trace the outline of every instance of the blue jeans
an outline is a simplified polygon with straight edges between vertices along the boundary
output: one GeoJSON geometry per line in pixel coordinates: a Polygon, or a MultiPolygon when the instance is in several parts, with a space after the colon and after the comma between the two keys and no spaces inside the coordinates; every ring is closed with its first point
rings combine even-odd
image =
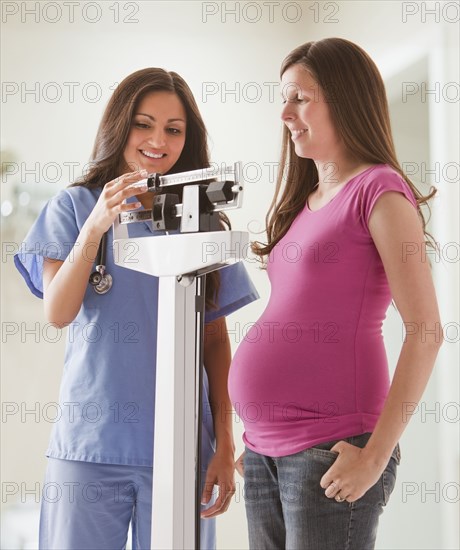
{"type": "MultiPolygon", "coordinates": [[[[352,503],[336,501],[326,497],[320,485],[321,478],[337,458],[337,453],[330,450],[339,440],[320,444],[293,455],[278,457],[269,457],[258,454],[246,448],[244,462],[245,484],[245,501],[249,532],[250,550],[369,550],[374,548],[379,517],[388,501],[395,484],[397,465],[400,461],[399,443],[395,448],[388,464],[378,482],[367,491],[363,497],[352,503]]],[[[372,434],[365,434],[344,438],[344,442],[363,448],[372,434]]]]}

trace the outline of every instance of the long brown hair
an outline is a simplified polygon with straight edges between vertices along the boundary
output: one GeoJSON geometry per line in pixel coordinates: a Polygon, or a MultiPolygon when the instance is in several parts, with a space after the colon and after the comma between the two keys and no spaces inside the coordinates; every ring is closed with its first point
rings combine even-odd
{"type": "MultiPolygon", "coordinates": [[[[309,72],[322,90],[329,107],[330,115],[337,132],[352,155],[365,163],[389,165],[402,176],[411,189],[416,199],[418,212],[428,245],[433,239],[426,229],[426,222],[420,207],[435,195],[436,189],[432,187],[428,196],[423,196],[402,170],[397,159],[391,131],[388,104],[383,80],[375,64],[365,51],[350,41],[339,38],[328,38],[316,42],[312,41],[297,47],[284,59],[280,71],[281,77],[289,67],[298,64],[309,72]]],[[[286,233],[299,212],[304,208],[307,198],[318,182],[318,172],[313,159],[301,158],[295,152],[288,130],[284,125],[280,164],[274,197],[266,217],[268,244],[256,242],[252,245],[253,252],[260,257],[266,256],[286,233]]]]}
{"type": "MultiPolygon", "coordinates": [[[[92,153],[88,172],[72,185],[86,187],[92,189],[102,187],[107,183],[119,176],[125,165],[124,152],[136,109],[146,94],[162,91],[174,93],[178,96],[186,112],[186,134],[184,147],[178,160],[168,173],[172,173],[209,167],[210,163],[206,128],[191,90],[183,78],[177,73],[159,68],[146,68],[137,71],[126,77],[118,86],[109,100],[98,129],[92,153]]],[[[210,309],[214,309],[220,286],[220,278],[217,270],[208,274],[206,280],[206,306],[210,309]]],[[[220,213],[222,229],[230,225],[226,216],[220,213]]]]}

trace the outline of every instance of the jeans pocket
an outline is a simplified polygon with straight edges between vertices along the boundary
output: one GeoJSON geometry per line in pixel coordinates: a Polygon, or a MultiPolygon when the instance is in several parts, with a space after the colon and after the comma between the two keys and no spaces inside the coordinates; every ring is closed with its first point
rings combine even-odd
{"type": "Polygon", "coordinates": [[[338,456],[339,453],[334,451],[313,447],[308,449],[307,448],[307,452],[314,456],[327,459],[333,461],[331,462],[335,461],[338,456]]]}
{"type": "Polygon", "coordinates": [[[392,456],[390,460],[381,477],[382,488],[383,492],[383,502],[384,506],[386,506],[394,489],[396,481],[397,469],[398,461],[392,456]]]}
{"type": "Polygon", "coordinates": [[[306,452],[317,457],[328,459],[333,461],[337,458],[339,453],[335,451],[330,450],[339,440],[330,441],[321,443],[307,449],[306,452]]]}
{"type": "Polygon", "coordinates": [[[401,454],[399,442],[394,449],[392,454],[392,458],[395,460],[397,465],[399,465],[401,460],[401,454]]]}

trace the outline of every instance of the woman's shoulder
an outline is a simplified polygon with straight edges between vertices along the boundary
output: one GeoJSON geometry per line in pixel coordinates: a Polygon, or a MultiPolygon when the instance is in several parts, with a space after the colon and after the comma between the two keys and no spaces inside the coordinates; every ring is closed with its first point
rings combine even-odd
{"type": "Polygon", "coordinates": [[[97,201],[98,198],[101,192],[101,188],[92,188],[92,189],[82,185],[71,185],[63,189],[62,189],[58,195],[64,197],[64,199],[80,202],[97,201]]]}
{"type": "Polygon", "coordinates": [[[418,205],[413,190],[399,171],[387,164],[376,164],[366,170],[358,184],[355,188],[359,199],[360,210],[364,209],[365,218],[368,219],[373,208],[379,197],[384,193],[392,191],[403,194],[415,208],[418,205]]]}
{"type": "Polygon", "coordinates": [[[374,164],[367,169],[363,174],[362,181],[363,185],[368,185],[377,180],[383,181],[398,182],[402,182],[406,183],[404,179],[400,173],[396,169],[391,166],[387,164],[374,164]]]}
{"type": "Polygon", "coordinates": [[[94,189],[90,189],[84,186],[78,185],[73,185],[62,189],[50,199],[50,204],[54,203],[58,205],[63,205],[74,210],[76,212],[80,211],[81,209],[86,210],[89,206],[92,210],[101,192],[101,188],[94,189]]]}
{"type": "Polygon", "coordinates": [[[399,171],[387,164],[376,164],[367,169],[360,180],[358,187],[361,195],[379,195],[385,191],[398,191],[415,200],[414,193],[410,186],[399,171]]]}
{"type": "Polygon", "coordinates": [[[37,220],[38,222],[47,223],[62,223],[67,220],[75,220],[79,227],[84,222],[93,209],[97,201],[101,191],[100,189],[91,189],[81,186],[70,186],[62,189],[49,199],[43,208],[37,220]]]}

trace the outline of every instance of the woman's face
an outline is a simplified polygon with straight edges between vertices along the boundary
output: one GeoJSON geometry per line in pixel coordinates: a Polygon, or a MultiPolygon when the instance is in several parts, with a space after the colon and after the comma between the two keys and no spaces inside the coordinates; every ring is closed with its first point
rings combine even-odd
{"type": "Polygon", "coordinates": [[[323,92],[311,75],[303,66],[296,64],[290,67],[284,72],[281,82],[284,107],[282,111],[281,118],[291,133],[291,138],[294,144],[296,154],[300,157],[312,159],[316,161],[329,161],[337,156],[338,152],[342,150],[341,142],[337,134],[330,115],[328,104],[325,99],[323,92]]]}
{"type": "Polygon", "coordinates": [[[140,102],[134,113],[128,138],[124,151],[124,159],[130,171],[145,169],[150,173],[156,172],[162,174],[166,173],[172,168],[179,158],[185,145],[186,127],[186,114],[183,104],[175,93],[159,91],[148,93],[140,102]]]}

